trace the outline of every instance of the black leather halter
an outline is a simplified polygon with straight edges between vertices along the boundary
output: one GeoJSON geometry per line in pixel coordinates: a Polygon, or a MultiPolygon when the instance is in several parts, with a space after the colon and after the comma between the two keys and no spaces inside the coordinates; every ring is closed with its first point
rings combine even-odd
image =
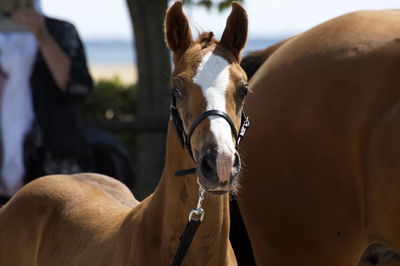
{"type": "MultiPolygon", "coordinates": [[[[194,162],[197,164],[194,158],[190,141],[192,135],[197,126],[206,118],[210,116],[218,116],[223,118],[227,121],[236,140],[236,146],[239,144],[250,124],[248,117],[245,114],[242,110],[242,117],[240,129],[238,133],[232,120],[227,113],[219,110],[209,110],[199,115],[190,127],[188,134],[185,133],[182,119],[180,117],[177,109],[175,96],[172,93],[170,111],[179,141],[182,147],[187,149],[194,162]]],[[[182,263],[199,226],[203,218],[193,218],[190,213],[189,220],[183,233],[180,238],[180,243],[173,259],[172,266],[180,266],[182,263]]],[[[196,173],[196,168],[180,170],[174,174],[177,176],[181,176],[196,173]]],[[[201,209],[203,214],[204,216],[204,210],[201,209]]],[[[199,202],[197,207],[199,208],[199,202]]]]}
{"type": "MultiPolygon", "coordinates": [[[[171,102],[170,111],[172,116],[175,129],[180,143],[182,147],[187,149],[194,162],[197,163],[193,155],[191,144],[190,140],[193,133],[197,126],[206,118],[210,116],[218,116],[223,118],[227,121],[231,128],[232,133],[236,140],[236,147],[243,138],[247,129],[250,127],[250,123],[248,118],[242,110],[242,116],[240,129],[238,133],[234,124],[232,120],[227,113],[219,110],[209,110],[199,115],[195,120],[191,126],[189,130],[188,134],[185,133],[182,119],[180,117],[178,111],[176,107],[176,100],[174,95],[172,94],[171,98],[171,102]]],[[[180,171],[175,175],[185,175],[187,170],[180,171]],[[182,172],[184,174],[178,174],[182,172]]],[[[189,171],[193,171],[190,168],[189,171]]]]}

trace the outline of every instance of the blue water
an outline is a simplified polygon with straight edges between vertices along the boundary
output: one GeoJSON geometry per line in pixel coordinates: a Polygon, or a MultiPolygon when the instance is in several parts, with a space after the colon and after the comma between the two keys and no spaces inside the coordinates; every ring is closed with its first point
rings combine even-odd
{"type": "Polygon", "coordinates": [[[131,63],[135,63],[133,43],[128,41],[88,41],[84,43],[86,55],[88,60],[90,64],[108,64],[131,63]]]}
{"type": "MultiPolygon", "coordinates": [[[[90,64],[115,64],[136,63],[134,47],[132,42],[126,41],[88,41],[84,43],[87,57],[90,64]]],[[[259,50],[271,45],[285,38],[283,36],[282,38],[260,39],[252,39],[248,40],[244,53],[251,51],[259,50]]]]}

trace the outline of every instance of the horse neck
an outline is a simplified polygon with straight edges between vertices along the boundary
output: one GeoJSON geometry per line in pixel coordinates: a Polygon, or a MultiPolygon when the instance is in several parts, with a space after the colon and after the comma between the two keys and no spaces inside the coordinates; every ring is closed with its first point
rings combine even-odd
{"type": "MultiPolygon", "coordinates": [[[[197,179],[195,175],[182,176],[178,177],[174,175],[176,171],[195,167],[194,163],[186,150],[182,149],[177,140],[172,123],[170,122],[168,128],[165,167],[160,182],[155,192],[141,203],[140,206],[132,211],[132,218],[139,221],[137,234],[134,234],[134,242],[139,240],[141,245],[146,249],[146,254],[153,254],[152,256],[161,259],[167,264],[171,262],[174,255],[179,244],[179,238],[185,228],[190,210],[196,206],[198,195],[198,188],[197,179]],[[149,247],[155,247],[155,253],[149,253],[149,247]]],[[[200,226],[186,257],[187,261],[192,261],[191,265],[225,265],[228,258],[227,252],[233,254],[229,241],[229,199],[228,195],[219,196],[207,194],[203,203],[203,208],[205,211],[205,217],[200,226]]]]}

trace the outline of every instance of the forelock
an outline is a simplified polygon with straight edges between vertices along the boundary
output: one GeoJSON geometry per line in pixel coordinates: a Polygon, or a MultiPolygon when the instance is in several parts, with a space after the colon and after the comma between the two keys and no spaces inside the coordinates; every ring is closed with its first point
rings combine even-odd
{"type": "Polygon", "coordinates": [[[218,42],[214,37],[214,36],[213,32],[202,32],[198,37],[196,41],[197,42],[201,44],[203,49],[208,47],[211,46],[215,46],[218,42]]]}

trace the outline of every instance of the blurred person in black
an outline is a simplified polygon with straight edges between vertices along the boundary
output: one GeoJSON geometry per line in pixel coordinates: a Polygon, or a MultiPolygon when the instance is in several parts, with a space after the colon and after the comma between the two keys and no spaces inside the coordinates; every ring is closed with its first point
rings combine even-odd
{"type": "Polygon", "coordinates": [[[92,89],[93,83],[89,73],[82,43],[74,26],[67,22],[47,17],[42,14],[39,1],[36,0],[33,8],[20,9],[10,14],[13,20],[29,31],[9,32],[0,32],[0,102],[1,114],[0,118],[2,151],[0,170],[0,196],[5,197],[12,196],[28,180],[47,174],[73,173],[93,170],[91,149],[84,136],[82,118],[80,114],[80,104],[92,89]]]}

